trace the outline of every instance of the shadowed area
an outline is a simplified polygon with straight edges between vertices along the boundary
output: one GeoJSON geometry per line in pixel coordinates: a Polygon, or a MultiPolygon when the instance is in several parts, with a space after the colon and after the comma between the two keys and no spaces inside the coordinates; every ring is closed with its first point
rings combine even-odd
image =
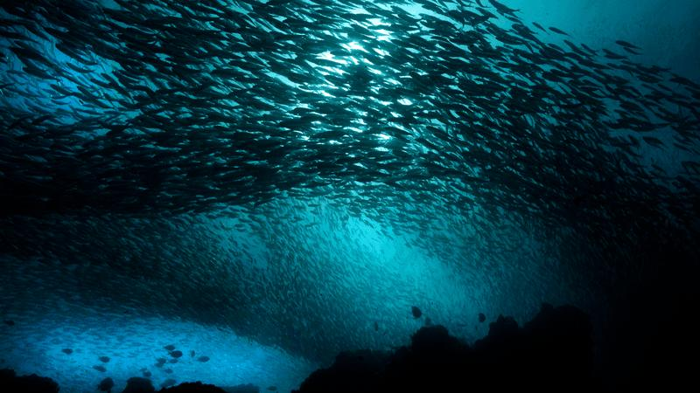
{"type": "Polygon", "coordinates": [[[519,383],[549,389],[560,379],[583,381],[570,389],[621,390],[685,380],[689,370],[677,354],[697,347],[693,332],[682,323],[696,304],[700,235],[700,79],[696,2],[583,0],[569,4],[547,0],[340,0],[99,0],[0,1],[0,321],[0,367],[53,379],[64,392],[119,391],[141,383],[159,389],[210,389],[182,382],[273,391],[349,389],[356,382],[366,391],[406,390],[414,385],[436,390],[450,381],[468,386],[461,370],[473,370],[472,386],[519,383]]]}

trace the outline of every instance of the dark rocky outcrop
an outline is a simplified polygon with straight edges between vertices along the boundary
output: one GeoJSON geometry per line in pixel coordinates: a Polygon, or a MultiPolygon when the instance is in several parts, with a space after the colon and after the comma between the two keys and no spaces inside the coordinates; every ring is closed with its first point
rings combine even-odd
{"type": "Polygon", "coordinates": [[[150,379],[139,377],[133,377],[128,379],[127,384],[125,388],[122,393],[148,393],[155,392],[155,389],[150,379]]]}
{"type": "Polygon", "coordinates": [[[521,327],[511,318],[500,317],[490,325],[489,335],[471,347],[450,335],[444,326],[423,327],[413,335],[410,346],[403,347],[392,353],[371,352],[365,351],[342,353],[331,367],[314,372],[300,387],[298,393],[321,392],[359,392],[460,391],[485,389],[500,391],[515,389],[520,390],[585,392],[593,390],[595,386],[593,375],[593,345],[591,337],[591,324],[587,315],[574,307],[566,306],[555,308],[549,305],[543,305],[542,309],[532,321],[521,327]]]}
{"type": "Polygon", "coordinates": [[[4,392],[21,393],[55,393],[59,392],[59,387],[57,383],[51,379],[46,377],[41,377],[34,374],[26,376],[17,376],[14,370],[2,369],[0,372],[0,391],[4,392]]]}
{"type": "Polygon", "coordinates": [[[108,377],[104,379],[103,379],[98,386],[98,391],[109,393],[111,393],[111,391],[114,386],[114,382],[112,378],[108,377]]]}
{"type": "Polygon", "coordinates": [[[208,384],[204,384],[201,382],[187,382],[176,386],[167,388],[160,391],[160,393],[226,393],[226,391],[221,388],[208,384]]]}

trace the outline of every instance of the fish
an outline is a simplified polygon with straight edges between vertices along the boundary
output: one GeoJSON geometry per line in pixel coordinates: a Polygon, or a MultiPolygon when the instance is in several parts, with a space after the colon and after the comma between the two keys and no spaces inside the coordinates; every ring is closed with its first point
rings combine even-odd
{"type": "Polygon", "coordinates": [[[549,30],[558,34],[563,35],[569,36],[569,34],[562,30],[558,28],[554,27],[549,27],[549,30]]]}
{"type": "Polygon", "coordinates": [[[624,48],[633,49],[642,49],[628,42],[622,40],[618,40],[614,42],[624,48]]]}
{"type": "Polygon", "coordinates": [[[69,348],[65,348],[60,351],[67,355],[71,355],[74,352],[73,349],[69,348]]]}
{"type": "Polygon", "coordinates": [[[506,15],[511,15],[520,10],[510,8],[499,2],[495,0],[489,0],[490,4],[495,7],[499,13],[506,15]]]}
{"type": "Polygon", "coordinates": [[[98,365],[96,365],[92,367],[93,369],[103,373],[107,371],[107,370],[104,366],[98,365]]]}
{"type": "Polygon", "coordinates": [[[658,147],[662,147],[665,145],[664,144],[659,138],[651,136],[643,136],[642,139],[648,144],[652,146],[658,147]]]}
{"type": "Polygon", "coordinates": [[[207,356],[201,356],[197,358],[197,361],[204,363],[205,362],[207,362],[211,359],[207,356]]]}
{"type": "MultiPolygon", "coordinates": [[[[640,55],[641,53],[632,49],[633,48],[623,47],[623,50],[625,50],[625,52],[635,55],[640,55]]],[[[640,80],[641,79],[644,77],[640,76],[640,80]]]]}
{"type": "Polygon", "coordinates": [[[536,22],[532,22],[535,27],[536,27],[542,31],[546,33],[547,33],[547,30],[540,24],[536,22]]]}
{"type": "Polygon", "coordinates": [[[582,43],[581,42],[581,46],[585,49],[592,54],[595,54],[596,52],[596,51],[590,48],[586,45],[582,43]]]}
{"type": "MultiPolygon", "coordinates": [[[[174,358],[179,358],[184,354],[181,351],[177,350],[173,351],[172,350],[169,354],[174,358]]],[[[172,358],[171,360],[173,360],[172,358]]]]}
{"type": "Polygon", "coordinates": [[[420,318],[422,316],[422,312],[418,307],[414,306],[412,306],[411,309],[412,316],[416,319],[420,318]]]}
{"type": "Polygon", "coordinates": [[[482,323],[486,321],[486,317],[484,313],[479,313],[478,315],[478,319],[480,323],[482,323]]]}
{"type": "Polygon", "coordinates": [[[110,358],[106,356],[101,356],[98,358],[101,362],[106,363],[108,363],[110,360],[110,358]]]}
{"type": "MultiPolygon", "coordinates": [[[[699,84],[671,68],[638,63],[639,48],[621,40],[605,50],[586,46],[560,29],[543,27],[542,18],[520,18],[520,12],[497,1],[455,4],[425,0],[429,14],[409,12],[397,4],[315,2],[298,8],[293,2],[228,2],[121,1],[114,7],[98,2],[62,2],[35,0],[28,14],[19,6],[10,19],[31,27],[11,28],[0,61],[4,67],[0,106],[0,246],[3,252],[3,302],[18,325],[7,333],[40,337],[48,327],[24,321],[62,320],[74,304],[91,311],[94,299],[118,320],[144,314],[209,326],[216,334],[232,331],[243,338],[280,347],[294,355],[324,365],[344,348],[388,348],[411,334],[415,324],[405,324],[402,301],[381,303],[363,296],[383,287],[397,299],[434,300],[430,273],[420,277],[372,251],[364,236],[406,242],[411,252],[436,262],[429,267],[416,260],[416,271],[438,272],[445,265],[474,285],[473,290],[436,300],[430,313],[445,319],[450,304],[473,304],[472,294],[488,293],[496,299],[512,284],[515,304],[537,304],[525,287],[540,279],[558,285],[568,281],[541,264],[549,260],[580,267],[591,281],[612,280],[606,272],[617,270],[614,255],[636,255],[652,234],[677,245],[698,243],[687,233],[696,215],[699,84]],[[685,154],[675,179],[644,160],[645,145],[685,154]],[[585,256],[567,249],[575,241],[592,245],[585,256]],[[45,320],[37,305],[52,305],[45,320]],[[386,316],[380,330],[375,315],[386,316]],[[550,40],[564,34],[563,44],[550,40]]],[[[146,344],[171,354],[152,363],[161,370],[178,358],[175,345],[146,344]]],[[[46,354],[76,340],[56,337],[46,354]]],[[[118,353],[104,343],[89,353],[118,353]]]]}

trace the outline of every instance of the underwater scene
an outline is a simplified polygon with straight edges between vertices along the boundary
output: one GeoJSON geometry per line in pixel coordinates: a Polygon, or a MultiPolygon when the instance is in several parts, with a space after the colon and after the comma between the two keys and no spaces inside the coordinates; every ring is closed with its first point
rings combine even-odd
{"type": "Polygon", "coordinates": [[[430,392],[531,389],[542,391],[622,391],[697,386],[697,360],[683,360],[700,349],[692,315],[699,310],[700,237],[700,0],[627,0],[1,0],[0,15],[0,392],[430,392]]]}

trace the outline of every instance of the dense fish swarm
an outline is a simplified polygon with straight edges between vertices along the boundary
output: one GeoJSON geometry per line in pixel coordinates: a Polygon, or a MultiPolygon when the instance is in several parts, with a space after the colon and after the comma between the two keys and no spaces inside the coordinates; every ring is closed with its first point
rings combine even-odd
{"type": "MultiPolygon", "coordinates": [[[[231,327],[239,334],[317,360],[328,361],[340,350],[399,346],[420,324],[439,323],[470,340],[485,332],[486,315],[506,314],[524,318],[544,300],[565,299],[582,305],[621,282],[652,249],[694,253],[700,230],[700,85],[668,69],[634,62],[640,47],[612,36],[610,47],[597,50],[578,43],[562,29],[521,20],[516,11],[496,1],[361,1],[293,0],[111,1],[6,0],[0,3],[0,246],[2,259],[0,306],[5,330],[41,337],[43,329],[26,325],[27,320],[58,320],[77,304],[99,311],[137,317],[152,315],[231,327]],[[645,157],[673,152],[677,166],[663,166],[645,157]]],[[[220,366],[217,354],[183,356],[178,345],[162,342],[155,347],[153,370],[163,376],[177,373],[183,363],[220,366]]],[[[112,362],[85,366],[100,379],[124,357],[113,356],[112,362]]],[[[62,358],[73,359],[82,349],[62,343],[62,358]]],[[[90,355],[93,362],[112,348],[90,355]]]]}
{"type": "MultiPolygon", "coordinates": [[[[440,201],[448,208],[498,210],[573,225],[591,225],[651,209],[663,210],[670,218],[686,223],[696,200],[700,164],[692,159],[683,162],[683,173],[669,180],[656,168],[640,165],[637,148],[642,144],[697,152],[700,86],[666,69],[641,65],[612,50],[594,51],[565,40],[566,47],[544,41],[509,8],[499,3],[417,1],[424,13],[412,13],[397,2],[253,1],[117,1],[111,8],[94,2],[8,1],[2,3],[3,76],[0,204],[4,213],[72,212],[90,207],[115,212],[202,212],[245,203],[261,204],[275,197],[320,195],[351,200],[356,209],[440,201]],[[667,130],[662,139],[654,131],[667,130]]],[[[633,45],[619,40],[617,49],[634,49],[633,45]]]]}

